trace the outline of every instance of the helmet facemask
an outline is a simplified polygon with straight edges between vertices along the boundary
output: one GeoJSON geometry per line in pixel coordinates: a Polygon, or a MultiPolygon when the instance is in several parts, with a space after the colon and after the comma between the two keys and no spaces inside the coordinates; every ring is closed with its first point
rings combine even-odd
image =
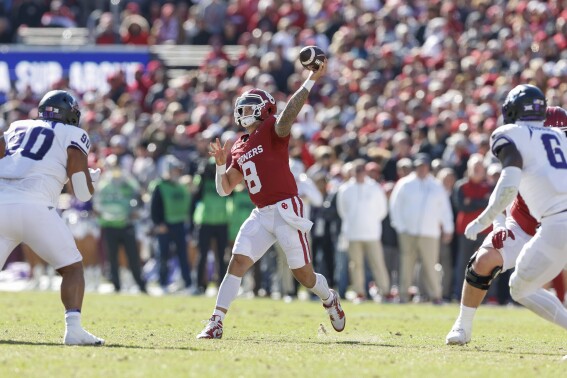
{"type": "Polygon", "coordinates": [[[236,102],[234,113],[234,117],[237,124],[243,127],[248,128],[258,120],[262,120],[261,116],[262,110],[265,106],[266,102],[261,96],[254,94],[247,94],[247,95],[239,97],[236,102]],[[248,107],[252,109],[252,113],[244,116],[245,110],[248,107]]]}

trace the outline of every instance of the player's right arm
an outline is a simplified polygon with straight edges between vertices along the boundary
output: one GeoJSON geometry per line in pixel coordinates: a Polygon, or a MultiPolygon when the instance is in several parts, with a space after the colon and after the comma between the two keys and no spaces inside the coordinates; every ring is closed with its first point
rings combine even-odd
{"type": "Polygon", "coordinates": [[[487,208],[472,222],[467,227],[465,231],[465,235],[468,239],[475,240],[478,233],[490,225],[499,214],[501,214],[517,195],[521,179],[523,164],[523,159],[512,137],[505,132],[509,131],[502,127],[502,130],[496,130],[491,137],[491,148],[493,153],[502,163],[503,169],[496,185],[490,197],[487,208]]]}
{"type": "Polygon", "coordinates": [[[304,83],[291,97],[276,122],[275,127],[276,134],[281,138],[287,137],[290,133],[292,125],[294,124],[298,114],[303,106],[308,97],[310,91],[315,82],[326,73],[326,67],[327,61],[325,60],[317,71],[311,71],[308,78],[304,83]]]}
{"type": "Polygon", "coordinates": [[[210,143],[210,150],[209,155],[215,158],[216,168],[215,182],[217,193],[221,196],[228,196],[243,179],[243,174],[236,169],[230,167],[227,171],[226,166],[228,147],[227,141],[222,147],[218,137],[215,141],[210,143]]]}

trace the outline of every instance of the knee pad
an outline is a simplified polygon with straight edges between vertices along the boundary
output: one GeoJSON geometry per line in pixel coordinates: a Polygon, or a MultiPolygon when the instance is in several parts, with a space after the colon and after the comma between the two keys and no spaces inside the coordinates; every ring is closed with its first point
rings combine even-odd
{"type": "Polygon", "coordinates": [[[516,271],[511,274],[509,284],[510,290],[510,294],[513,300],[517,302],[521,303],[522,299],[534,293],[538,288],[532,284],[523,277],[516,271]]]}
{"type": "Polygon", "coordinates": [[[489,289],[493,281],[498,275],[502,270],[503,266],[498,266],[494,268],[488,276],[482,276],[478,274],[473,270],[472,265],[476,258],[478,251],[473,254],[466,267],[465,278],[467,283],[474,287],[485,291],[489,289]]]}

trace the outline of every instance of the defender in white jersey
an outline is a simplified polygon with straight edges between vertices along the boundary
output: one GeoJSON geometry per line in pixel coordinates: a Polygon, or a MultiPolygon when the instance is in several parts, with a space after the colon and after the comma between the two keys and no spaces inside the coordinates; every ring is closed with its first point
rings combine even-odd
{"type": "Polygon", "coordinates": [[[510,289],[512,298],[542,317],[562,327],[567,330],[567,310],[558,298],[541,287],[556,277],[567,264],[567,172],[567,137],[559,128],[543,128],[546,113],[547,103],[544,95],[540,89],[531,85],[519,85],[510,91],[502,107],[505,125],[496,129],[491,136],[491,149],[501,162],[504,168],[489,201],[489,205],[465,230],[466,237],[474,240],[479,233],[491,224],[498,214],[502,213],[519,192],[524,199],[531,213],[541,224],[533,238],[524,245],[516,262],[516,268],[510,279],[510,289]]]}
{"type": "Polygon", "coordinates": [[[55,268],[62,277],[61,298],[65,308],[66,327],[64,341],[65,345],[104,345],[104,340],[94,336],[82,328],[80,316],[85,286],[81,255],[76,246],[71,232],[57,212],[56,203],[66,181],[70,179],[75,196],[82,201],[88,201],[94,192],[93,183],[100,174],[100,170],[88,170],[87,155],[90,148],[89,138],[85,131],[78,127],[80,114],[76,100],[65,91],[52,91],[47,93],[39,103],[39,119],[14,122],[0,139],[0,220],[0,267],[4,264],[9,255],[18,244],[24,243],[31,247],[38,255],[55,268]]]}

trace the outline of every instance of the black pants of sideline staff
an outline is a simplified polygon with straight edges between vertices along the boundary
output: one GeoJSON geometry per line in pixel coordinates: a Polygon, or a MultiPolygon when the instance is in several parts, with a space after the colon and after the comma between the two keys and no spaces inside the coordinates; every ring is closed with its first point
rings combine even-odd
{"type": "Polygon", "coordinates": [[[225,260],[225,253],[228,242],[228,224],[222,224],[214,225],[206,224],[198,225],[198,241],[200,258],[198,265],[197,277],[199,290],[204,291],[206,288],[214,272],[207,271],[207,260],[208,252],[211,248],[212,239],[216,241],[216,254],[215,259],[218,267],[217,274],[217,284],[220,285],[227,271],[227,264],[225,260]]]}
{"type": "Polygon", "coordinates": [[[188,258],[187,249],[186,231],[184,223],[178,223],[174,224],[167,224],[168,231],[166,233],[157,235],[160,258],[160,263],[159,278],[160,284],[164,289],[169,283],[169,274],[168,261],[170,257],[171,245],[174,244],[175,251],[177,256],[182,277],[185,283],[185,288],[189,288],[191,285],[190,266],[188,258]]]}
{"type": "Polygon", "coordinates": [[[121,288],[118,255],[120,246],[124,247],[130,270],[135,281],[142,292],[146,292],[146,284],[141,275],[141,265],[139,253],[137,245],[134,226],[129,226],[116,228],[112,227],[102,227],[102,235],[106,245],[110,267],[111,279],[116,292],[119,292],[121,288]]]}

